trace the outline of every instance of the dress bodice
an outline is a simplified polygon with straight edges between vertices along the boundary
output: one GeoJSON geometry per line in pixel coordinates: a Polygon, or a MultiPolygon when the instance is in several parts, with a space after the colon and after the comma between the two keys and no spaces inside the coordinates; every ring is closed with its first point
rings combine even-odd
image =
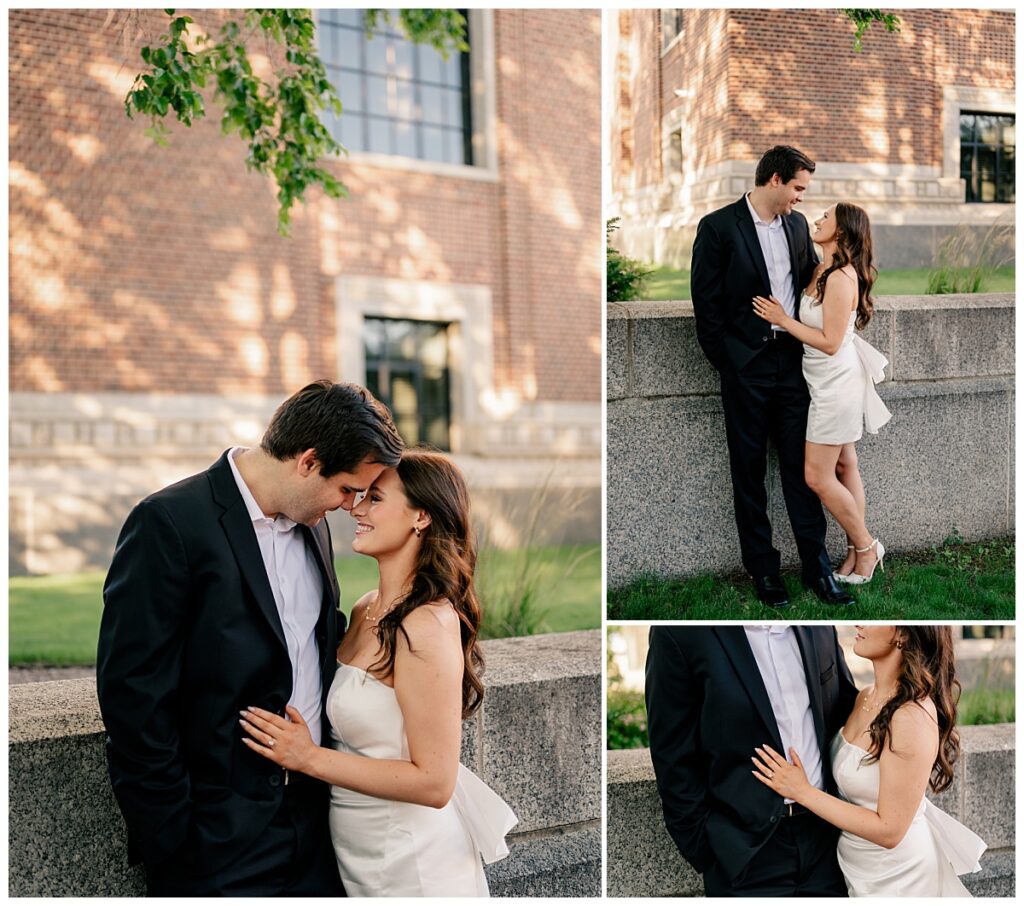
{"type": "MultiPolygon", "coordinates": [[[[480,861],[493,862],[509,854],[505,836],[518,821],[509,806],[470,770],[460,763],[451,800],[441,808],[375,797],[337,786],[331,788],[330,828],[341,877],[349,896],[487,896],[487,885],[480,861]]],[[[338,751],[375,759],[411,761],[404,719],[395,690],[360,668],[340,663],[326,701],[332,747],[338,751]]]]}
{"type": "MultiPolygon", "coordinates": [[[[902,840],[893,847],[886,848],[845,831],[840,836],[837,857],[851,896],[969,896],[958,875],[980,870],[979,858],[986,848],[983,841],[968,828],[938,808],[923,795],[913,818],[902,840]]],[[[881,776],[879,762],[871,760],[866,750],[847,741],[840,730],[833,739],[830,748],[833,775],[841,797],[857,806],[877,811],[881,776]]]]}
{"type": "Polygon", "coordinates": [[[330,737],[335,749],[380,759],[409,760],[408,744],[406,739],[404,719],[393,688],[380,681],[367,671],[347,664],[340,663],[327,699],[327,712],[330,723],[330,737]]]}
{"type": "MultiPolygon", "coordinates": [[[[823,330],[823,305],[818,303],[817,299],[805,292],[800,299],[799,317],[802,323],[819,330],[823,330]]],[[[844,345],[852,340],[855,330],[857,310],[851,310],[844,340],[844,345]]],[[[814,348],[805,346],[805,352],[814,348]]]]}

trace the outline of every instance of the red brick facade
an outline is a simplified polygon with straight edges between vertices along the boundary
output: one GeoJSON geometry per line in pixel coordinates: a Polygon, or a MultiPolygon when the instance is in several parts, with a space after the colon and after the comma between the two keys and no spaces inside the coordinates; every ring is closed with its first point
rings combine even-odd
{"type": "Polygon", "coordinates": [[[861,53],[853,50],[853,27],[840,10],[686,10],[683,36],[663,54],[658,10],[623,11],[629,36],[623,39],[619,55],[634,55],[633,79],[616,92],[631,97],[631,117],[617,112],[611,137],[613,189],[618,192],[659,184],[663,178],[661,118],[680,106],[691,105],[682,152],[684,169],[701,170],[720,161],[756,159],[765,148],[777,143],[795,144],[816,159],[842,163],[941,166],[943,151],[939,122],[944,86],[954,85],[1014,91],[1014,12],[979,10],[898,10],[902,31],[892,35],[876,24],[865,34],[861,53]],[[621,150],[624,131],[632,137],[632,158],[624,161],[621,150]]]}
{"type": "MultiPolygon", "coordinates": [[[[244,169],[242,142],[220,134],[217,108],[190,130],[174,124],[170,148],[158,149],[142,134],[146,123],[126,120],[122,101],[136,69],[137,35],[122,36],[123,12],[19,10],[10,13],[10,384],[12,391],[75,392],[123,391],[283,395],[307,380],[335,372],[335,280],[341,275],[366,275],[489,286],[493,305],[495,384],[528,400],[596,402],[600,400],[600,169],[599,12],[499,10],[494,12],[498,179],[489,181],[349,162],[333,164],[352,197],[334,202],[317,193],[295,213],[291,239],[278,237],[273,185],[244,169]]],[[[164,27],[163,13],[149,12],[141,20],[153,40],[164,27]]],[[[211,28],[216,13],[195,12],[196,21],[211,28]]]]}

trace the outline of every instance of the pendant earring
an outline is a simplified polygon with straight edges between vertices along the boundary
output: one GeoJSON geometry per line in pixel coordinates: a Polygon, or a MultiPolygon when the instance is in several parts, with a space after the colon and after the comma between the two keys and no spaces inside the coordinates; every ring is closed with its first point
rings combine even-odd
{"type": "Polygon", "coordinates": [[[417,538],[421,537],[421,529],[418,527],[414,527],[414,531],[417,538]]]}

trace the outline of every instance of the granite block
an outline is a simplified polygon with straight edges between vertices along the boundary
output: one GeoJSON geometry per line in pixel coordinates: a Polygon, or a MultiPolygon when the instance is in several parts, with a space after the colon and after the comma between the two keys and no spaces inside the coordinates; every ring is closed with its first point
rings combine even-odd
{"type": "Polygon", "coordinates": [[[633,307],[635,314],[632,321],[632,354],[634,381],[633,396],[648,397],[717,393],[719,389],[719,376],[707,360],[698,343],[691,302],[649,302],[641,309],[633,307]]]}
{"type": "Polygon", "coordinates": [[[962,881],[972,897],[1015,897],[1015,851],[1010,849],[986,853],[982,858],[982,867],[980,872],[961,876],[962,881]]]}
{"type": "Polygon", "coordinates": [[[1003,724],[986,727],[965,727],[961,729],[963,768],[963,821],[980,835],[991,849],[1015,845],[1015,724],[1003,724]]]}
{"type": "Polygon", "coordinates": [[[676,577],[703,571],[735,570],[740,561],[739,544],[734,522],[730,475],[721,402],[717,397],[678,397],[654,400],[610,401],[607,408],[607,568],[609,585],[622,585],[643,574],[676,577]]]}
{"type": "Polygon", "coordinates": [[[497,897],[599,897],[601,893],[601,830],[597,825],[565,832],[556,831],[539,838],[510,838],[510,854],[506,859],[485,867],[491,895],[497,897]]]}
{"type": "Polygon", "coordinates": [[[607,396],[609,400],[627,397],[632,394],[631,367],[631,343],[630,339],[631,321],[621,304],[611,302],[607,307],[606,330],[606,374],[607,396]]]}
{"type": "Polygon", "coordinates": [[[683,858],[666,830],[661,804],[653,778],[649,749],[608,751],[607,762],[608,779],[607,818],[607,896],[612,897],[645,896],[691,896],[703,894],[703,880],[683,858]]]}
{"type": "Polygon", "coordinates": [[[1014,294],[911,296],[890,300],[890,304],[895,313],[894,347],[892,379],[902,381],[968,378],[1014,374],[1014,294]]]}
{"type": "Polygon", "coordinates": [[[504,640],[488,648],[487,698],[481,725],[480,741],[484,771],[481,777],[508,802],[519,818],[516,833],[596,819],[600,816],[601,730],[601,654],[599,632],[593,631],[504,640]],[[500,680],[490,675],[491,670],[500,671],[500,680]],[[542,647],[528,645],[543,638],[542,647]]]}

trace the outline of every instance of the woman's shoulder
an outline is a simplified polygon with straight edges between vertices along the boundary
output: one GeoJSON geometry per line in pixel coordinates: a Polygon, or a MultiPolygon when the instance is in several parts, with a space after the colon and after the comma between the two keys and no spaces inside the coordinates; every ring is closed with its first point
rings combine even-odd
{"type": "Polygon", "coordinates": [[[894,734],[902,735],[917,736],[923,733],[936,731],[938,726],[936,705],[929,697],[917,700],[905,702],[892,714],[891,725],[894,734]]]}
{"type": "Polygon", "coordinates": [[[452,603],[446,599],[441,599],[417,606],[402,619],[402,627],[412,636],[417,635],[426,636],[450,634],[454,628],[457,632],[460,622],[458,616],[452,603]]]}

